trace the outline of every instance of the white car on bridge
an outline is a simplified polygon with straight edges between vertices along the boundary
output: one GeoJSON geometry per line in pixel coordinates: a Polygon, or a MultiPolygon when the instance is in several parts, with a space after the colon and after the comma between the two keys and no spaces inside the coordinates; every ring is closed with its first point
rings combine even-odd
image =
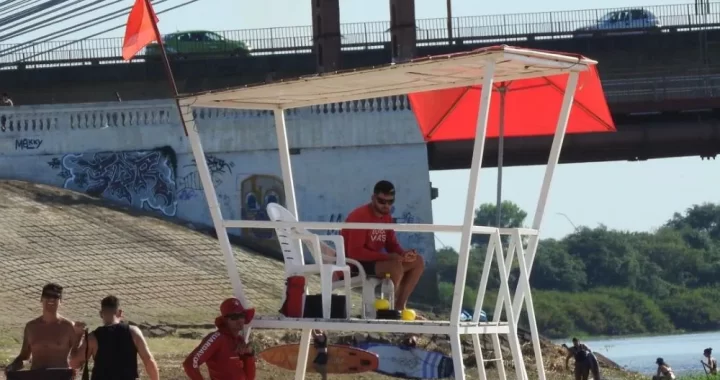
{"type": "MultiPolygon", "coordinates": [[[[628,9],[610,12],[598,20],[595,25],[588,26],[577,29],[576,32],[590,31],[597,31],[630,29],[634,29],[637,31],[621,31],[607,34],[620,34],[641,33],[643,32],[636,29],[656,29],[661,27],[662,25],[658,18],[650,11],[640,8],[635,9],[628,9]]],[[[577,37],[584,36],[591,36],[587,35],[581,34],[577,37]]]]}

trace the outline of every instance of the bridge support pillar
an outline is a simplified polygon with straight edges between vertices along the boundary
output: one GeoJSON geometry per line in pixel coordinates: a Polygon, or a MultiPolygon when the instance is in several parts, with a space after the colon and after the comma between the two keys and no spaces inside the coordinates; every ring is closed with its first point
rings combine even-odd
{"type": "Polygon", "coordinates": [[[341,40],[340,27],[340,21],[339,0],[311,0],[312,6],[313,32],[313,48],[316,59],[316,65],[318,73],[337,71],[340,67],[341,40]]]}
{"type": "Polygon", "coordinates": [[[411,59],[415,56],[416,40],[416,25],[414,0],[390,0],[390,17],[391,49],[393,62],[402,62],[411,59]]]}

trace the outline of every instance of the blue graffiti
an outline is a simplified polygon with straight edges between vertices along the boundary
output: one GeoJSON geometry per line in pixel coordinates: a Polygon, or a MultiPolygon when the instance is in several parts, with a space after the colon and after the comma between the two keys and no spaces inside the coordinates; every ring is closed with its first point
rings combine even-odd
{"type": "MultiPolygon", "coordinates": [[[[133,152],[109,152],[70,154],[64,156],[61,161],[62,171],[60,175],[65,178],[64,187],[71,190],[80,191],[90,195],[118,201],[129,204],[137,208],[159,211],[168,216],[174,216],[177,211],[177,196],[175,192],[175,184],[174,175],[169,158],[161,151],[135,151],[133,152]]],[[[57,166],[55,160],[48,163],[52,168],[57,166]]]]}
{"type": "Polygon", "coordinates": [[[177,195],[179,200],[187,201],[188,200],[194,199],[198,197],[198,192],[194,189],[186,187],[179,190],[177,195]]]}
{"type": "MultiPolygon", "coordinates": [[[[338,214],[331,214],[328,221],[330,223],[340,223],[344,221],[343,215],[340,213],[336,213],[338,214]]],[[[325,235],[338,235],[340,234],[340,230],[339,230],[330,229],[325,231],[325,235]]]]}
{"type": "MultiPolygon", "coordinates": [[[[203,188],[202,184],[195,160],[190,164],[184,167],[194,167],[194,170],[177,180],[178,199],[185,200],[195,199],[203,194],[203,188]]],[[[232,168],[236,165],[232,162],[228,162],[220,158],[210,155],[205,155],[206,160],[213,184],[216,188],[223,183],[222,176],[226,174],[232,174],[232,168]]]]}

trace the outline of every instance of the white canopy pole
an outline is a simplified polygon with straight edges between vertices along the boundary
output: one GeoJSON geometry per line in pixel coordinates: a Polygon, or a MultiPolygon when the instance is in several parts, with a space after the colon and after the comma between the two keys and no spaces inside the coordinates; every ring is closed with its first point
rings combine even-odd
{"type": "Polygon", "coordinates": [[[500,96],[500,105],[498,143],[497,179],[496,210],[496,227],[500,228],[505,227],[501,225],[502,213],[501,209],[502,201],[502,196],[504,149],[504,127],[505,101],[508,85],[504,84],[498,87],[498,92],[500,96]]]}
{"type": "MultiPolygon", "coordinates": [[[[559,158],[567,127],[579,76],[579,72],[573,70],[569,76],[562,104],[550,153],[533,220],[532,229],[539,230],[541,225],[544,214],[551,183],[559,158]]],[[[540,234],[530,237],[528,245],[528,251],[527,266],[529,275],[534,262],[535,255],[540,234]]],[[[522,282],[517,284],[513,305],[513,309],[517,318],[527,290],[522,286],[522,282]]]]}
{"type": "Polygon", "coordinates": [[[244,291],[238,270],[236,265],[232,248],[223,219],[220,206],[209,169],[207,163],[198,130],[191,107],[179,105],[181,111],[180,115],[185,123],[192,151],[203,188],[206,199],[219,243],[224,256],[227,272],[232,285],[234,296],[240,300],[245,308],[251,307],[251,305],[245,296],[244,291]]]}
{"type": "Polygon", "coordinates": [[[479,177],[485,145],[490,103],[495,71],[495,60],[488,60],[485,67],[476,130],[469,179],[461,239],[454,291],[450,322],[455,326],[459,325],[468,265],[474,218],[474,208],[479,181],[479,177]]]}
{"type": "Polygon", "coordinates": [[[274,110],[275,125],[278,143],[279,157],[280,164],[284,186],[286,203],[285,208],[291,212],[298,220],[300,220],[297,207],[292,170],[287,134],[287,130],[285,116],[283,109],[274,110]]]}
{"type": "MultiPolygon", "coordinates": [[[[459,325],[467,273],[474,218],[474,207],[479,181],[479,177],[486,139],[486,133],[489,116],[489,109],[496,64],[494,60],[486,61],[480,100],[478,117],[472,157],[465,211],[461,235],[461,239],[451,312],[450,325],[458,329],[459,325]]],[[[465,380],[465,375],[459,331],[450,336],[455,378],[459,380],[465,380]]]]}
{"type": "MultiPolygon", "coordinates": [[[[547,202],[551,183],[559,158],[567,127],[579,76],[579,72],[573,71],[569,75],[552,145],[533,221],[532,228],[539,231],[547,202]]],[[[539,235],[530,236],[526,257],[521,248],[518,252],[520,265],[524,266],[525,270],[521,270],[522,279],[518,282],[513,303],[513,313],[518,323],[523,300],[526,303],[530,328],[538,372],[540,380],[546,380],[539,336],[529,284],[529,278],[533,264],[539,240],[539,235]]],[[[523,244],[519,240],[517,244],[523,244]]]]}
{"type": "MultiPolygon", "coordinates": [[[[284,109],[274,110],[275,127],[276,131],[279,155],[279,161],[283,179],[286,204],[286,209],[292,213],[298,221],[300,220],[297,207],[290,154],[290,150],[287,135],[287,128],[284,109]]],[[[305,379],[307,367],[306,366],[309,350],[311,331],[309,328],[303,328],[301,334],[301,341],[299,347],[298,358],[295,375],[295,380],[301,380],[305,379]]],[[[304,255],[302,244],[297,239],[293,239],[292,243],[297,251],[304,255]]]]}

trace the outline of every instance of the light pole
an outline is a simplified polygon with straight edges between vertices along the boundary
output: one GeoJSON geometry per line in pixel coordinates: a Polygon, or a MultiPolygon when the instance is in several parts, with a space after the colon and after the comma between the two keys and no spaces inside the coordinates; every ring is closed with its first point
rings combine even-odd
{"type": "Polygon", "coordinates": [[[451,46],[452,44],[453,37],[452,24],[452,13],[451,4],[452,0],[446,0],[447,16],[447,21],[448,41],[451,46]]]}

